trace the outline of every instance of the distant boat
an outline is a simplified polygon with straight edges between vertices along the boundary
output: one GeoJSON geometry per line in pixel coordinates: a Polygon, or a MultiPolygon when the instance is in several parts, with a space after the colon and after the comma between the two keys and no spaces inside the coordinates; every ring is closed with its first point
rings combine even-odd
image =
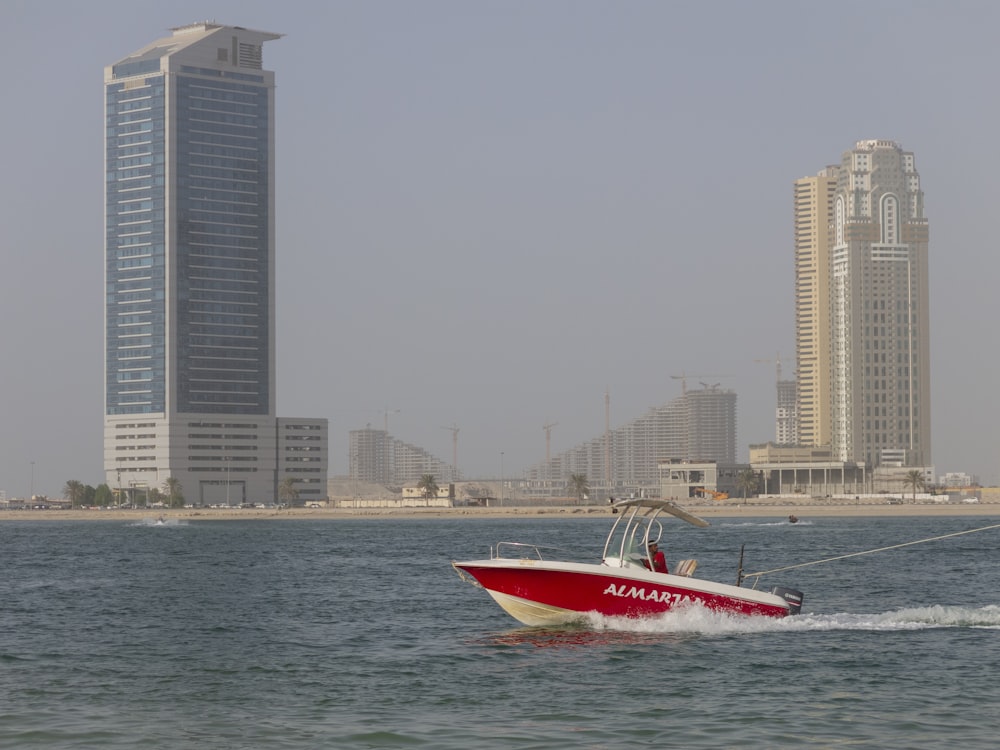
{"type": "Polygon", "coordinates": [[[789,515],[788,518],[789,523],[793,524],[798,522],[799,520],[797,516],[793,515],[789,515]]]}

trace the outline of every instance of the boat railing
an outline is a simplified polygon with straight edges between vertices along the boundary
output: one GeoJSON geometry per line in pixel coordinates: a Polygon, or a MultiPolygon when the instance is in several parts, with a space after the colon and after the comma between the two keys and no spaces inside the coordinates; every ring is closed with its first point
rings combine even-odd
{"type": "Polygon", "coordinates": [[[491,550],[493,559],[539,559],[537,560],[564,558],[571,553],[567,550],[557,547],[515,542],[498,542],[495,550],[491,550]]]}

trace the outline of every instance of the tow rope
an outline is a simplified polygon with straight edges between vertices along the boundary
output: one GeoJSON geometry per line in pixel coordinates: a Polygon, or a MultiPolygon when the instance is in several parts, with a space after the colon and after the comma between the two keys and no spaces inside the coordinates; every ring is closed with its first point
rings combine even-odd
{"type": "Polygon", "coordinates": [[[978,532],[1000,528],[1000,523],[989,526],[937,536],[890,546],[837,556],[759,572],[747,574],[742,577],[757,579],[761,576],[845,559],[853,557],[887,551],[900,548],[949,538],[978,532]]]}

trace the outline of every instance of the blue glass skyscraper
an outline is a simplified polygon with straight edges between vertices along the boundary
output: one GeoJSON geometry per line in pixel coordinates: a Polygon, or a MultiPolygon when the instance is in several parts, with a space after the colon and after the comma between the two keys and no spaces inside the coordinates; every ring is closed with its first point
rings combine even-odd
{"type": "Polygon", "coordinates": [[[274,220],[274,73],[263,69],[262,44],[281,35],[210,23],[181,27],[105,69],[106,109],[106,363],[105,470],[109,484],[134,498],[139,488],[159,487],[168,476],[179,479],[189,500],[226,503],[273,496],[280,469],[275,413],[274,220]]]}

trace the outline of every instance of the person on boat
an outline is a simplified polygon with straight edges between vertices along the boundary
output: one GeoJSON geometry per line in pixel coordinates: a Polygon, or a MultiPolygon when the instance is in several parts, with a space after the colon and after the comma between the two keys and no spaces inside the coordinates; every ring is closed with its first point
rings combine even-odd
{"type": "Polygon", "coordinates": [[[649,554],[652,559],[653,569],[655,572],[668,573],[668,568],[665,560],[665,556],[663,551],[659,549],[657,542],[651,540],[648,544],[649,554]]]}

